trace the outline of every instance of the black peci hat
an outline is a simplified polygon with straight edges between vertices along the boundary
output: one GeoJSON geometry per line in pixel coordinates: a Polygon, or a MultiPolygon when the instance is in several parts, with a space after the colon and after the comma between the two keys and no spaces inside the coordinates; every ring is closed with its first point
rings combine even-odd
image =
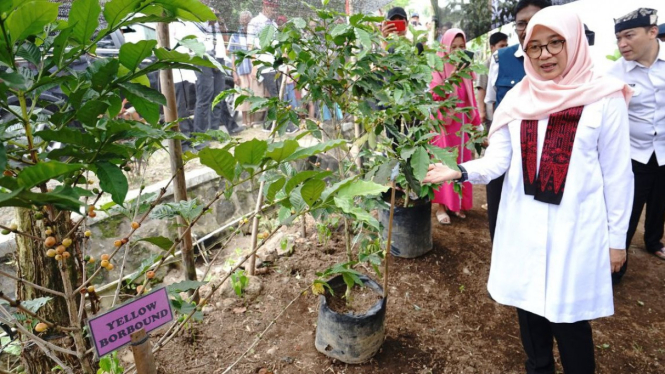
{"type": "Polygon", "coordinates": [[[657,10],[649,8],[639,8],[615,20],[615,34],[625,30],[640,27],[645,27],[657,24],[657,10]]]}

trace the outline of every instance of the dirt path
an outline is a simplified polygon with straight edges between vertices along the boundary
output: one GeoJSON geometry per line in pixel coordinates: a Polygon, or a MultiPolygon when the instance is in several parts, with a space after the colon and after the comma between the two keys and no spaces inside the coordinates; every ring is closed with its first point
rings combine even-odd
{"type": "MultiPolygon", "coordinates": [[[[333,361],[314,350],[314,340],[318,299],[309,293],[299,298],[247,357],[231,373],[352,373],[356,374],[495,373],[523,373],[523,356],[514,309],[497,304],[489,298],[486,289],[491,249],[486,221],[486,212],[480,208],[485,199],[484,188],[475,187],[475,207],[464,221],[452,217],[453,224],[449,226],[434,225],[434,249],[424,257],[410,260],[394,258],[386,327],[386,339],[381,350],[370,363],[362,365],[348,365],[333,361]]],[[[327,249],[318,247],[314,241],[296,246],[293,256],[279,259],[265,276],[259,278],[263,288],[261,295],[251,302],[217,297],[212,304],[217,305],[202,324],[194,325],[157,355],[160,374],[202,374],[221,373],[247,349],[256,337],[285,306],[310,284],[316,272],[344,259],[343,245],[334,238],[327,249]]],[[[615,290],[615,316],[593,322],[598,373],[616,374],[627,373],[665,373],[665,325],[663,321],[665,306],[665,262],[657,260],[643,251],[642,234],[639,230],[630,252],[630,269],[623,282],[615,290]]],[[[309,228],[310,236],[316,230],[309,228]]]]}

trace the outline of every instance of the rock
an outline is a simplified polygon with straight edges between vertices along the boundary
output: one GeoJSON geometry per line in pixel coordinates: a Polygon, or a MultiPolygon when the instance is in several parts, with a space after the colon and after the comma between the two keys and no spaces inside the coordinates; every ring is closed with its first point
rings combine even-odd
{"type": "Polygon", "coordinates": [[[119,356],[120,361],[126,363],[131,364],[135,363],[133,354],[131,350],[129,349],[123,349],[119,356]]]}
{"type": "Polygon", "coordinates": [[[292,364],[294,361],[295,360],[291,357],[287,356],[281,359],[283,363],[284,362],[288,364],[292,364]]]}
{"type": "Polygon", "coordinates": [[[271,248],[267,246],[263,246],[262,248],[258,250],[256,255],[261,262],[267,262],[272,263],[277,261],[278,255],[277,251],[275,248],[271,248]]]}
{"type": "MultiPolygon", "coordinates": [[[[222,308],[227,309],[234,305],[236,303],[236,299],[232,298],[226,298],[222,300],[221,303],[222,308]]],[[[235,294],[234,295],[235,297],[235,294]]]]}
{"type": "Polygon", "coordinates": [[[215,307],[211,305],[205,305],[202,309],[202,311],[204,315],[208,315],[215,310],[215,307]]]}
{"type": "Polygon", "coordinates": [[[207,298],[212,292],[212,287],[211,289],[210,285],[204,285],[199,288],[199,293],[202,299],[203,298],[207,298]]]}
{"type": "Polygon", "coordinates": [[[467,275],[470,275],[471,273],[468,268],[464,267],[463,269],[463,273],[467,275]]]}
{"type": "Polygon", "coordinates": [[[269,355],[274,355],[276,353],[277,349],[276,345],[275,347],[270,348],[266,353],[269,355]]]}

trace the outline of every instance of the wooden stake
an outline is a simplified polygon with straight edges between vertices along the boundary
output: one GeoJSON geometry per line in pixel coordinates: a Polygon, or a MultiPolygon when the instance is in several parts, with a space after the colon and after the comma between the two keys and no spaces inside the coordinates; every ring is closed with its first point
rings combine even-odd
{"type": "Polygon", "coordinates": [[[391,200],[389,218],[389,223],[387,239],[387,247],[385,256],[384,261],[384,269],[383,296],[386,300],[388,293],[388,278],[389,262],[391,251],[391,244],[393,221],[395,201],[395,195],[396,185],[394,180],[392,183],[391,200]]]}
{"type": "MultiPolygon", "coordinates": [[[[249,259],[249,263],[246,270],[249,275],[255,275],[255,263],[256,255],[253,253],[257,247],[258,241],[258,237],[259,215],[261,208],[263,204],[263,193],[265,181],[260,182],[260,183],[254,215],[252,225],[252,234],[251,241],[252,245],[251,250],[252,254],[251,254],[249,259]]],[[[265,237],[264,240],[268,240],[265,237]]]]}
{"type": "MultiPolygon", "coordinates": [[[[171,168],[172,174],[175,174],[174,182],[174,199],[176,202],[183,201],[187,201],[187,190],[182,155],[182,145],[180,140],[174,139],[169,139],[168,142],[170,154],[171,168]]],[[[178,119],[175,89],[172,70],[163,68],[160,72],[160,86],[162,94],[166,97],[167,105],[164,109],[164,120],[167,122],[173,122],[178,119]]],[[[186,279],[195,281],[197,280],[194,255],[193,250],[193,244],[190,230],[183,236],[183,240],[181,244],[181,253],[185,271],[186,279]]],[[[157,27],[159,47],[170,48],[169,23],[160,22],[157,27]]],[[[178,229],[180,236],[184,233],[188,223],[181,217],[177,216],[178,229]]],[[[173,131],[179,131],[178,125],[174,125],[173,131]]],[[[195,295],[194,301],[198,303],[198,296],[195,295]]]]}
{"type": "Polygon", "coordinates": [[[155,362],[150,342],[149,341],[149,335],[146,334],[145,329],[141,329],[129,335],[131,336],[131,348],[136,366],[137,374],[157,374],[155,362]]]}

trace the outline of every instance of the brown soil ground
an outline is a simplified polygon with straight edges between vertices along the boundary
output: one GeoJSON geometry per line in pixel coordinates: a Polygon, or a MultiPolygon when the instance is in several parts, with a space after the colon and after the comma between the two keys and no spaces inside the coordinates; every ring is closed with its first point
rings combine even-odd
{"type": "MultiPolygon", "coordinates": [[[[386,326],[386,338],[381,350],[370,362],[363,365],[347,365],[330,359],[316,351],[314,344],[318,299],[309,292],[296,300],[267,332],[263,338],[231,372],[236,373],[346,373],[360,374],[385,373],[389,374],[462,373],[523,373],[523,353],[514,309],[497,304],[489,298],[486,289],[491,248],[487,227],[486,212],[479,207],[486,201],[484,188],[475,187],[474,208],[464,221],[452,216],[452,225],[440,226],[433,217],[434,250],[419,259],[392,258],[386,326]]],[[[219,306],[209,314],[201,324],[195,324],[161,351],[156,358],[160,374],[202,374],[221,373],[248,349],[255,339],[300,292],[308,287],[318,271],[344,259],[343,245],[336,237],[329,244],[335,250],[324,250],[314,244],[296,246],[293,256],[279,259],[261,279],[263,290],[252,302],[215,299],[219,306]]],[[[665,264],[643,250],[642,233],[639,229],[630,252],[630,270],[615,292],[616,316],[592,322],[596,348],[597,373],[617,374],[628,373],[665,373],[665,264]]],[[[373,276],[372,271],[359,269],[373,276]]],[[[308,234],[316,232],[310,227],[308,234]]]]}

